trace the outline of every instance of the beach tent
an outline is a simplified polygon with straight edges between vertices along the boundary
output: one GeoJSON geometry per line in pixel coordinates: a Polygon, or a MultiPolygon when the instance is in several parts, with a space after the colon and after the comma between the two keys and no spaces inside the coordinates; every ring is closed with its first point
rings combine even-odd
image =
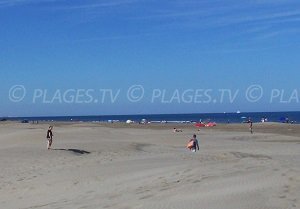
{"type": "Polygon", "coordinates": [[[208,127],[212,127],[216,126],[216,123],[212,122],[210,122],[204,126],[208,127]]]}
{"type": "Polygon", "coordinates": [[[194,126],[198,128],[203,127],[205,127],[205,124],[201,123],[196,123],[194,126]]]}

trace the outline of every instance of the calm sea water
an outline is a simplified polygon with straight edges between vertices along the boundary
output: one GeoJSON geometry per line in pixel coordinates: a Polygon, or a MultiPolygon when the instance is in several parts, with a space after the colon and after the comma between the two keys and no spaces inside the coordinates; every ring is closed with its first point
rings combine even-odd
{"type": "Polygon", "coordinates": [[[68,116],[46,117],[28,117],[8,118],[11,120],[26,120],[33,121],[31,120],[48,121],[77,121],[90,122],[92,121],[107,122],[110,120],[117,120],[123,122],[127,120],[130,120],[138,122],[145,118],[148,121],[159,121],[178,122],[187,121],[200,122],[198,121],[208,122],[208,121],[220,123],[241,123],[246,120],[250,117],[252,121],[256,122],[260,122],[263,117],[267,118],[269,122],[282,122],[287,116],[289,120],[299,124],[300,120],[300,112],[252,112],[250,113],[224,113],[186,114],[162,114],[140,115],[114,115],[92,116],[68,116]]]}

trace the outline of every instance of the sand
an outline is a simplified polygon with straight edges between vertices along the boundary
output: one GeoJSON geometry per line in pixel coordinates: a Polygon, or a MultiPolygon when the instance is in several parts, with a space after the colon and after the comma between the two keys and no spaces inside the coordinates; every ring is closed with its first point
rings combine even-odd
{"type": "Polygon", "coordinates": [[[35,208],[68,209],[95,209],[102,208],[125,209],[137,208],[142,209],[197,209],[277,209],[300,208],[300,142],[299,125],[270,124],[254,125],[255,134],[251,135],[248,131],[247,125],[223,125],[213,128],[197,130],[189,125],[182,125],[183,132],[177,133],[172,132],[173,125],[134,125],[116,124],[110,125],[86,123],[54,123],[54,141],[52,150],[46,150],[46,132],[49,124],[23,124],[12,122],[0,123],[0,209],[31,209],[35,208]],[[200,144],[200,151],[195,153],[188,151],[184,146],[193,133],[197,134],[200,144]]]}

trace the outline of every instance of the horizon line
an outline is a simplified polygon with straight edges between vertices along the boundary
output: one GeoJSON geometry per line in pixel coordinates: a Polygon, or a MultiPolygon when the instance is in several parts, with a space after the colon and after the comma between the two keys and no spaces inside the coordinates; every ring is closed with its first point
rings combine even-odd
{"type": "Polygon", "coordinates": [[[0,116],[0,118],[4,119],[15,118],[48,118],[67,117],[97,117],[116,116],[136,116],[155,115],[185,115],[204,114],[237,114],[239,115],[251,113],[283,113],[283,112],[287,113],[296,112],[300,112],[300,110],[296,110],[292,111],[291,110],[289,111],[257,111],[239,112],[241,113],[235,112],[212,112],[192,113],[155,113],[135,114],[115,114],[91,115],[66,115],[46,116],[0,116]]]}

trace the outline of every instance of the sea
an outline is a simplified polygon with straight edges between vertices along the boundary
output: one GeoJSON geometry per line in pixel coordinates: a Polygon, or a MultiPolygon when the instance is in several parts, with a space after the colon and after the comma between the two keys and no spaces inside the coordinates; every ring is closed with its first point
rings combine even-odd
{"type": "Polygon", "coordinates": [[[105,115],[83,116],[57,116],[35,117],[20,117],[0,118],[2,120],[8,120],[28,122],[33,121],[47,121],[68,122],[66,121],[81,122],[125,122],[129,120],[131,121],[138,122],[145,121],[155,123],[180,123],[203,122],[230,123],[241,123],[245,122],[250,119],[254,122],[261,122],[263,118],[267,122],[281,122],[300,123],[300,111],[295,112],[244,112],[232,113],[204,113],[182,114],[151,114],[129,115],[105,115]]]}

